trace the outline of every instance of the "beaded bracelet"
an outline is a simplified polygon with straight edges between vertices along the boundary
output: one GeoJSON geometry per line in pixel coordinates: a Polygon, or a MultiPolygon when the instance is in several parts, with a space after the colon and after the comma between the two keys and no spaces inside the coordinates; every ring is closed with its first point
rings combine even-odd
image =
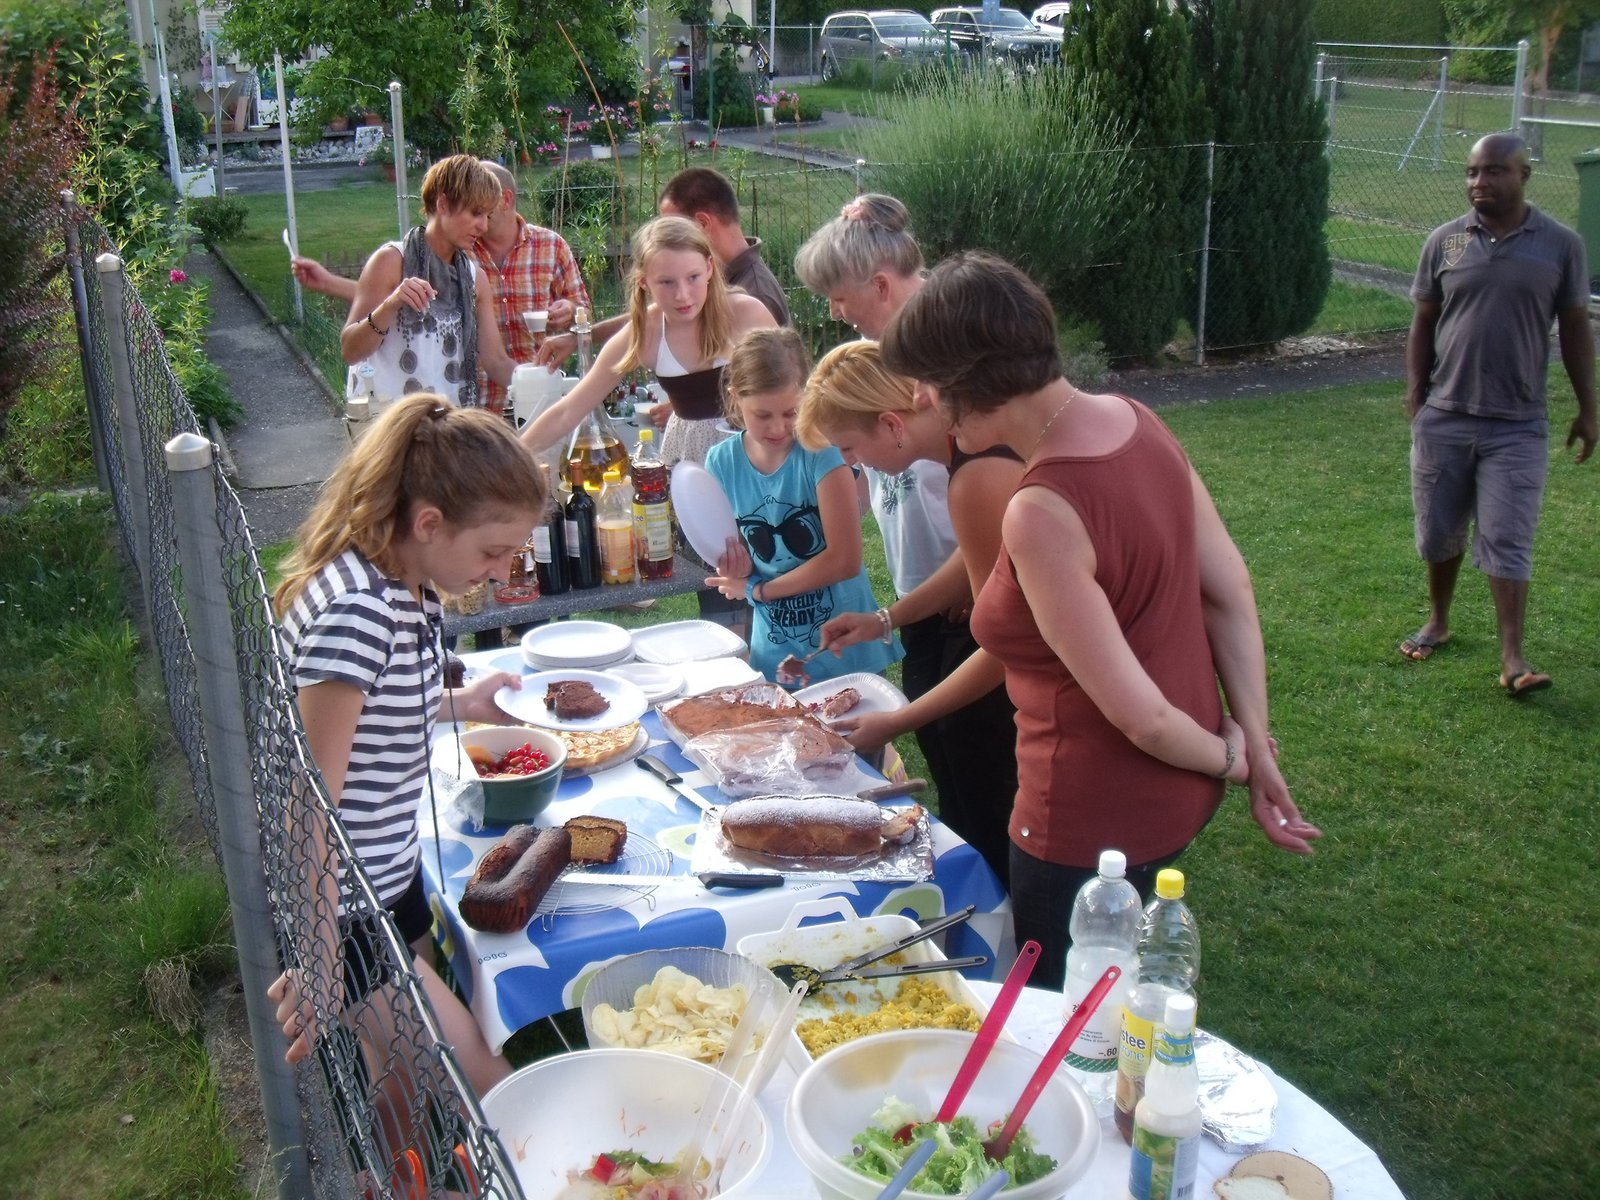
{"type": "Polygon", "coordinates": [[[365,318],[365,324],[381,337],[386,337],[388,331],[379,328],[373,320],[373,315],[370,311],[365,318]]]}
{"type": "Polygon", "coordinates": [[[876,615],[883,625],[883,631],[878,640],[885,644],[891,644],[893,637],[893,623],[887,607],[881,607],[876,610],[876,615]]]}

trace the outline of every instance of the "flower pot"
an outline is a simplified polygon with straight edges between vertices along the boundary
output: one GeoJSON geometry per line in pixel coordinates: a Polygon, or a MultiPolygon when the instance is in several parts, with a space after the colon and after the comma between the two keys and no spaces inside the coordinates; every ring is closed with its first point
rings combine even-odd
{"type": "Polygon", "coordinates": [[[396,165],[393,163],[386,163],[382,165],[387,180],[391,182],[396,181],[397,176],[396,165]]]}
{"type": "Polygon", "coordinates": [[[341,132],[349,129],[350,122],[348,116],[339,116],[331,119],[328,123],[328,128],[336,132],[341,132]]]}
{"type": "Polygon", "coordinates": [[[775,124],[775,118],[776,112],[775,107],[769,106],[762,106],[760,109],[761,124],[770,126],[775,124]]]}
{"type": "Polygon", "coordinates": [[[383,124],[384,118],[379,112],[369,110],[364,113],[363,119],[363,123],[370,126],[383,124]]]}

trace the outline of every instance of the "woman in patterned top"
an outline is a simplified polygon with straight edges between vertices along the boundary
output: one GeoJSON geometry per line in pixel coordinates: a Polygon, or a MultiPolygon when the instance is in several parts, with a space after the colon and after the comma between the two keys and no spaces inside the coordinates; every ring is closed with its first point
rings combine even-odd
{"type": "MultiPolygon", "coordinates": [[[[485,411],[453,408],[438,395],[410,395],[378,418],[335,470],[302,528],[275,595],[307,743],[357,857],[416,958],[410,963],[440,1019],[445,1039],[480,1093],[509,1073],[506,1061],[490,1051],[475,1020],[426,961],[431,917],[418,872],[417,811],[428,774],[430,730],[436,720],[506,721],[491,697],[516,677],[497,671],[446,695],[442,684],[441,607],[435,587],[461,593],[491,577],[525,541],[544,509],[544,487],[532,461],[502,421],[485,411]]],[[[331,1007],[361,1035],[369,1066],[384,1063],[393,1030],[386,1003],[364,1001],[381,986],[391,985],[367,921],[350,919],[339,902],[336,867],[310,883],[324,907],[309,939],[317,968],[286,971],[270,989],[293,1062],[308,1056],[331,1007]],[[308,996],[301,985],[341,977],[346,981],[343,996],[308,996]],[[338,937],[325,913],[339,906],[338,937]]],[[[297,831],[320,843],[321,830],[297,831]]]]}

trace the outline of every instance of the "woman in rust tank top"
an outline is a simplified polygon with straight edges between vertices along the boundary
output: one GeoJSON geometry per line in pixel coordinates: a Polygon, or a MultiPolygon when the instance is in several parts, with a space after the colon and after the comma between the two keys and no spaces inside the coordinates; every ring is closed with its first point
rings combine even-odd
{"type": "MultiPolygon", "coordinates": [[[[1010,821],[1012,894],[1019,942],[1032,937],[1045,948],[1034,978],[1061,985],[1072,900],[1106,848],[1125,851],[1131,880],[1145,892],[1157,868],[1179,855],[1217,810],[1227,782],[1249,786],[1251,814],[1276,846],[1306,854],[1319,831],[1301,817],[1277,768],[1269,736],[1264,651],[1249,575],[1202,482],[1163,423],[1146,407],[1123,395],[1082,393],[1062,376],[1055,315],[1044,293],[1016,267],[990,255],[967,253],[942,263],[890,324],[882,341],[885,366],[915,380],[919,394],[944,408],[961,449],[969,454],[1004,444],[1025,461],[1025,474],[1003,517],[1000,557],[974,608],[971,627],[982,648],[949,678],[893,718],[908,727],[935,718],[1004,680],[1016,708],[1018,790],[1010,821]]],[[[858,745],[895,732],[866,724],[858,745]]]]}

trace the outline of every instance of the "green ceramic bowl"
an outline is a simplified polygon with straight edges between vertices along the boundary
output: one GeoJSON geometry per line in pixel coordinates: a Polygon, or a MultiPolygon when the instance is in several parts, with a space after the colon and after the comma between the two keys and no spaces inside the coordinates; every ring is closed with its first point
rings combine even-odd
{"type": "Polygon", "coordinates": [[[528,743],[549,755],[550,765],[542,772],[525,776],[504,776],[479,779],[484,795],[484,820],[486,824],[513,824],[531,821],[546,809],[555,797],[564,772],[567,749],[561,738],[551,731],[528,726],[493,726],[470,730],[459,735],[463,750],[478,746],[497,757],[528,743]]]}

